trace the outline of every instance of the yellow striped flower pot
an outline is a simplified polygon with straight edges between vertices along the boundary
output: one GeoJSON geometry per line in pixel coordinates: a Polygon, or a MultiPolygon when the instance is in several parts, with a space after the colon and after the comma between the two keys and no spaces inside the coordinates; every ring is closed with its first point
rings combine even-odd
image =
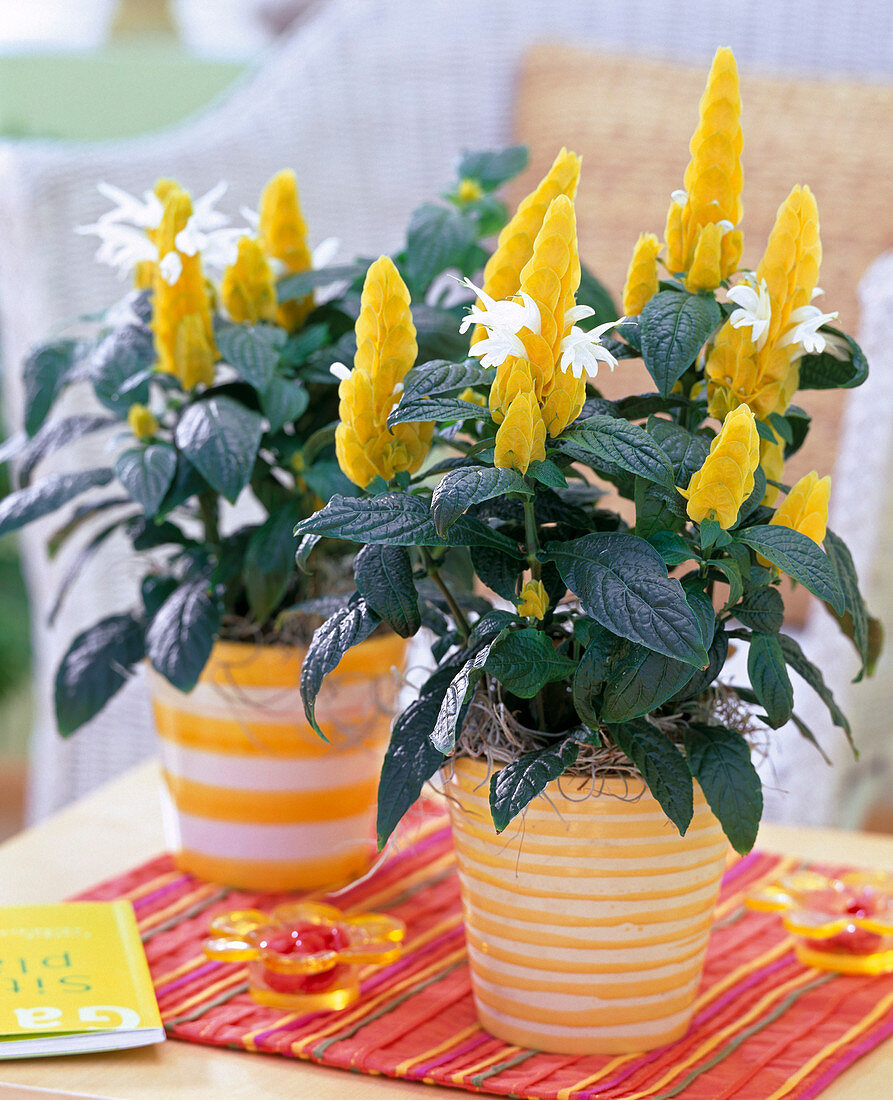
{"type": "Polygon", "coordinates": [[[195,690],[184,695],[150,668],[154,715],[161,740],[161,757],[181,869],[206,879],[251,890],[308,890],[344,882],[365,872],[375,857],[374,831],[378,777],[389,734],[395,691],[394,666],[402,666],[406,641],[394,634],[369,639],[348,652],[323,685],[315,712],[328,744],[306,723],[298,687],[303,648],[218,642],[195,690]]]}
{"type": "Polygon", "coordinates": [[[458,757],[453,774],[445,777],[460,877],[472,985],[480,1022],[493,1035],[512,1044],[566,1054],[624,1054],[652,1049],[681,1037],[688,1028],[703,966],[712,915],[726,859],[727,841],[696,784],[694,818],[682,838],[648,791],[635,801],[619,799],[637,788],[618,779],[605,780],[603,795],[586,797],[579,778],[556,781],[498,836],[489,815],[487,766],[480,761],[458,757]]]}

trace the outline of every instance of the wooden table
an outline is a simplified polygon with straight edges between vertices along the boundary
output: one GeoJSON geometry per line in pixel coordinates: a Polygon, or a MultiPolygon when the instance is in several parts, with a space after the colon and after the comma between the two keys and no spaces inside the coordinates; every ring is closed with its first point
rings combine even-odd
{"type": "MultiPolygon", "coordinates": [[[[121,1098],[125,1100],[183,1100],[287,1097],[291,1100],[372,1100],[381,1097],[403,1100],[463,1095],[457,1091],[379,1077],[361,1076],[279,1057],[235,1052],[169,1040],[158,1046],[112,1053],[0,1062],[0,1096],[33,1097],[67,1095],[121,1098]]],[[[158,768],[154,763],[143,765],[45,822],[0,846],[0,905],[59,901],[158,854],[164,847],[158,791],[158,768]]],[[[893,837],[766,825],[760,830],[759,847],[813,859],[889,869],[893,864],[893,837]]],[[[852,1065],[823,1095],[830,1100],[880,1100],[893,1092],[893,1039],[852,1065]]]]}

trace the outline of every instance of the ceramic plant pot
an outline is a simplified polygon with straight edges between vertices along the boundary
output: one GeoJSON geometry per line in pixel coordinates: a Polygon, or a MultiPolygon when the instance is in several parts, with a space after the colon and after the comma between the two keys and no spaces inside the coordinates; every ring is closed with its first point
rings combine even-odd
{"type": "Polygon", "coordinates": [[[579,778],[556,781],[498,836],[489,813],[487,769],[482,762],[459,757],[452,775],[446,778],[460,878],[473,991],[481,1026],[505,1042],[552,1052],[574,1054],[622,1054],[648,1050],[680,1038],[688,1028],[701,975],[713,911],[728,850],[721,828],[695,784],[695,813],[685,837],[681,837],[647,789],[635,802],[614,797],[639,792],[643,786],[615,779],[605,780],[603,794],[586,797],[579,778]]]}
{"type": "Polygon", "coordinates": [[[344,882],[365,872],[375,857],[374,828],[378,777],[389,734],[395,689],[393,666],[401,667],[406,641],[392,634],[370,639],[351,650],[326,680],[315,711],[328,745],[306,723],[298,687],[303,648],[218,642],[195,690],[183,695],[150,669],[154,714],[161,741],[162,764],[177,842],[177,866],[208,880],[257,891],[309,890],[344,882]]]}

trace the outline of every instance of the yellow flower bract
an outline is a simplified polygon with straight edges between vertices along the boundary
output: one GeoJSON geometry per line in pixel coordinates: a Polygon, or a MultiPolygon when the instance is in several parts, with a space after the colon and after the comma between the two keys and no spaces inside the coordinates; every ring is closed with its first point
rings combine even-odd
{"type": "Polygon", "coordinates": [[[545,446],[546,428],[535,397],[531,391],[519,392],[512,402],[496,434],[494,464],[498,468],[513,468],[525,475],[532,461],[543,461],[545,457],[545,446]]]}
{"type": "MultiPolygon", "coordinates": [[[[258,241],[266,256],[279,260],[291,274],[309,270],[312,266],[312,257],[308,244],[307,226],[301,210],[295,172],[288,169],[279,172],[269,181],[262,192],[259,209],[258,241]]],[[[313,294],[303,299],[282,303],[277,312],[277,321],[290,331],[299,327],[313,308],[313,294]]]]}
{"type": "Polygon", "coordinates": [[[770,521],[770,524],[782,525],[806,535],[816,543],[821,544],[825,537],[827,527],[831,480],[830,476],[819,478],[817,472],[813,470],[800,479],[793,487],[770,521]]]}
{"type": "Polygon", "coordinates": [[[724,530],[735,524],[741,504],[749,497],[754,487],[754,472],[759,462],[759,438],[753,413],[745,404],[728,413],[720,432],[711,444],[710,452],[700,469],[692,476],[687,490],[678,490],[687,500],[687,514],[695,522],[700,523],[707,519],[716,519],[724,530]]]}
{"type": "Polygon", "coordinates": [[[258,241],[248,237],[239,239],[237,260],[225,270],[220,287],[221,302],[234,322],[254,325],[259,321],[274,321],[277,310],[277,302],[273,272],[258,241]]]}
{"type": "Polygon", "coordinates": [[[138,403],[133,403],[128,410],[127,420],[132,432],[137,438],[144,440],[153,437],[156,433],[159,427],[157,419],[145,405],[138,403]]]}
{"type": "Polygon", "coordinates": [[[622,298],[623,313],[627,316],[638,316],[645,306],[658,291],[659,281],[657,258],[661,245],[654,233],[641,233],[638,238],[628,270],[622,298]]]}
{"type": "Polygon", "coordinates": [[[532,580],[525,583],[522,588],[516,605],[519,615],[534,618],[541,621],[544,617],[549,606],[548,595],[542,582],[538,580],[532,580]]]}

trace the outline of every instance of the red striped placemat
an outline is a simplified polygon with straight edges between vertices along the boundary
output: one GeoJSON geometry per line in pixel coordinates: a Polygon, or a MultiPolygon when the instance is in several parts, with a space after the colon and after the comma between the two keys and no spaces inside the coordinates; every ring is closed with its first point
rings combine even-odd
{"type": "Polygon", "coordinates": [[[692,1100],[804,1100],[815,1096],[846,1067],[893,1032],[893,977],[863,978],[829,974],[799,965],[777,917],[744,909],[743,896],[760,881],[797,865],[795,860],[755,852],[734,864],[725,874],[692,1028],[683,1040],[650,1053],[611,1058],[543,1054],[501,1043],[477,1027],[466,964],[460,901],[447,817],[425,813],[371,876],[329,898],[345,910],[386,910],[406,921],[408,931],[404,954],[397,963],[366,976],[360,1001],[342,1012],[299,1015],[259,1006],[248,995],[244,966],[207,961],[200,948],[212,916],[234,909],[272,906],[285,898],[236,891],[201,882],[176,870],[170,855],[163,855],[79,896],[82,900],[128,898],[135,908],[166,1029],[171,1037],[193,1042],[309,1059],[326,1065],[509,1096],[559,1100],[664,1100],[681,1095],[692,1100]]]}

